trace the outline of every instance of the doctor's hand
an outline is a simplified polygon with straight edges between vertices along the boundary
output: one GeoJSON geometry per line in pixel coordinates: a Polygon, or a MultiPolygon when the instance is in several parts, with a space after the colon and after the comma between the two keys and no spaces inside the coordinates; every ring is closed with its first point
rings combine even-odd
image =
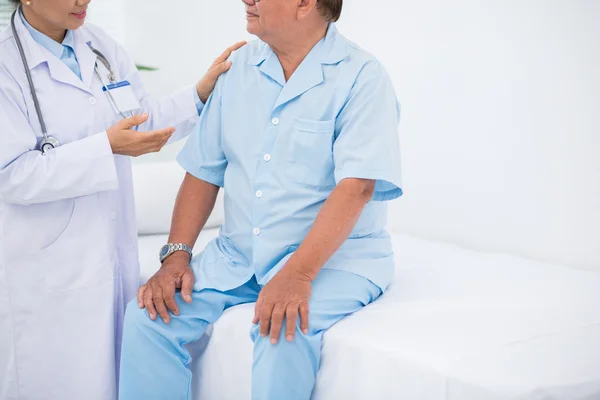
{"type": "Polygon", "coordinates": [[[307,277],[290,270],[283,269],[261,290],[256,304],[253,324],[260,324],[259,328],[261,336],[266,337],[270,332],[271,343],[276,344],[279,340],[284,318],[286,319],[285,336],[289,342],[293,341],[295,335],[298,316],[300,316],[300,328],[304,335],[308,333],[309,302],[312,290],[311,280],[307,277]]]}
{"type": "Polygon", "coordinates": [[[213,90],[220,75],[229,70],[232,64],[228,59],[233,51],[237,50],[245,45],[246,41],[242,41],[235,44],[226,49],[213,63],[201,80],[197,83],[196,87],[200,100],[205,104],[213,90]]]}
{"type": "Polygon", "coordinates": [[[193,271],[189,264],[190,259],[186,253],[179,252],[173,254],[165,260],[159,271],[144,285],[138,290],[137,300],[140,308],[146,308],[152,320],[156,320],[158,314],[167,325],[170,321],[169,309],[175,315],[179,315],[179,309],[175,300],[175,294],[177,289],[181,289],[181,293],[183,298],[186,303],[192,303],[192,292],[195,279],[193,271]]]}
{"type": "Polygon", "coordinates": [[[160,151],[175,131],[176,130],[172,127],[150,132],[141,132],[130,129],[147,121],[149,116],[146,112],[145,114],[138,115],[122,120],[107,130],[107,135],[114,155],[115,154],[137,157],[146,154],[160,151]]]}

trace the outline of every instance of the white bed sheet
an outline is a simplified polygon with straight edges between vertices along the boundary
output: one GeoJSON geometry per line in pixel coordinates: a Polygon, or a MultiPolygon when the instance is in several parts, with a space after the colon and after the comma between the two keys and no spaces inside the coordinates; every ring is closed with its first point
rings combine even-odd
{"type": "MultiPolygon", "coordinates": [[[[393,237],[397,263],[396,283],[377,302],[334,326],[325,336],[321,367],[313,400],[362,399],[461,400],[600,400],[600,273],[538,262],[510,256],[480,253],[455,246],[397,235],[393,237]]],[[[252,345],[248,334],[254,305],[243,305],[227,311],[202,340],[192,346],[195,400],[250,400],[252,345]]],[[[158,267],[156,252],[166,240],[165,236],[141,237],[142,280],[147,279],[158,267]]],[[[218,231],[210,230],[202,233],[196,248],[200,250],[218,231]]]]}

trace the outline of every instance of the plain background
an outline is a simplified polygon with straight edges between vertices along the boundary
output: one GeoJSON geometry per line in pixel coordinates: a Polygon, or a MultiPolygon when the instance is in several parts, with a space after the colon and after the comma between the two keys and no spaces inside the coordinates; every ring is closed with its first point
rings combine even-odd
{"type": "MultiPolygon", "coordinates": [[[[343,34],[380,58],[392,77],[402,108],[401,134],[405,196],[391,205],[390,230],[421,237],[449,241],[481,250],[503,252],[585,268],[600,269],[600,45],[600,2],[596,0],[506,0],[502,1],[448,0],[347,0],[338,27],[343,34]]],[[[159,71],[144,74],[148,90],[156,96],[166,95],[196,82],[217,55],[234,42],[251,38],[245,31],[244,7],[240,0],[177,0],[94,0],[90,18],[110,31],[130,52],[137,63],[158,67],[159,71]]],[[[158,162],[172,160],[183,143],[177,143],[158,154],[140,158],[135,162],[158,162]]]]}

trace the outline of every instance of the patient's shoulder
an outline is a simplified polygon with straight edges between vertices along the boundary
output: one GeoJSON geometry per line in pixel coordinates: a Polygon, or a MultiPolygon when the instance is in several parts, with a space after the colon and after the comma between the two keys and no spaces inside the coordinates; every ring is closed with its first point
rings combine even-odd
{"type": "Polygon", "coordinates": [[[378,65],[379,63],[378,59],[372,54],[354,42],[350,41],[347,41],[347,45],[349,60],[355,63],[363,65],[378,65]]]}

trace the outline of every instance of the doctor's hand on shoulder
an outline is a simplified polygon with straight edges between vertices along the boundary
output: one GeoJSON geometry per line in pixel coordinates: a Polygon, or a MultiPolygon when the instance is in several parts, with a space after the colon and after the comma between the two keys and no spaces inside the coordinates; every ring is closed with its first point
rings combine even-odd
{"type": "MultiPolygon", "coordinates": [[[[149,153],[159,152],[175,131],[175,128],[171,127],[149,132],[141,132],[131,129],[134,127],[142,124],[148,120],[149,114],[141,114],[122,120],[106,131],[113,153],[116,154],[137,157],[149,153]]],[[[213,62],[208,70],[196,86],[197,93],[202,103],[206,103],[210,95],[214,89],[219,76],[228,71],[232,64],[228,59],[234,51],[244,46],[247,42],[243,41],[235,44],[229,47],[213,62]]]]}
{"type": "Polygon", "coordinates": [[[181,293],[183,300],[187,303],[192,303],[192,292],[195,280],[193,271],[189,264],[190,260],[189,255],[182,252],[171,254],[164,262],[159,271],[144,285],[138,290],[137,300],[140,308],[146,308],[151,319],[155,320],[158,314],[167,325],[170,321],[169,310],[175,315],[179,315],[179,308],[175,299],[176,290],[181,288],[181,293]]]}
{"type": "Polygon", "coordinates": [[[248,42],[243,41],[235,44],[229,47],[215,60],[201,80],[197,83],[196,88],[200,99],[202,103],[206,103],[216,84],[216,82],[220,75],[228,71],[232,64],[228,59],[234,51],[242,47],[248,42]]]}

